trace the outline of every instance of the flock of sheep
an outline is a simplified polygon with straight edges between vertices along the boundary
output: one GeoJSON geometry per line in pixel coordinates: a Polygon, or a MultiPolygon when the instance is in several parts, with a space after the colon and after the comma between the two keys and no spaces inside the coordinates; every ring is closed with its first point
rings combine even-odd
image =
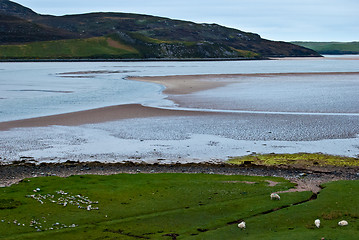
{"type": "MultiPolygon", "coordinates": [[[[280,200],[280,196],[276,193],[272,193],[270,196],[271,200],[280,200]]],[[[238,228],[243,229],[247,228],[246,227],[246,225],[245,221],[243,221],[238,224],[238,228]]],[[[341,220],[343,221],[339,221],[338,224],[340,226],[347,226],[348,224],[349,223],[345,220],[341,220]]],[[[320,227],[321,222],[320,219],[316,219],[314,222],[314,223],[317,228],[321,228],[320,227]]]]}
{"type": "MultiPolygon", "coordinates": [[[[98,208],[94,208],[90,205],[88,204],[98,204],[98,202],[91,201],[86,197],[79,195],[73,196],[61,190],[55,192],[59,195],[64,197],[58,197],[57,201],[53,200],[55,196],[50,194],[44,195],[39,194],[37,195],[28,195],[27,197],[33,198],[34,199],[38,201],[42,204],[44,203],[43,200],[49,199],[50,201],[51,202],[56,203],[62,205],[66,207],[68,203],[74,205],[78,205],[79,208],[83,208],[89,211],[92,210],[98,210],[98,208]],[[87,205],[87,207],[83,207],[79,204],[83,204],[87,205]]],[[[272,201],[273,200],[280,200],[280,196],[276,193],[271,193],[270,197],[272,201]]],[[[242,229],[246,229],[246,225],[245,221],[243,221],[238,224],[238,228],[242,229]]],[[[343,220],[338,222],[339,227],[340,226],[347,226],[348,224],[347,220],[343,220]]],[[[320,226],[321,222],[319,218],[314,221],[314,225],[318,228],[320,228],[320,226]]],[[[35,228],[37,228],[36,223],[36,221],[32,221],[30,225],[31,226],[35,226],[35,228]]],[[[36,192],[40,192],[40,191],[39,187],[33,191],[36,192]]],[[[14,223],[20,226],[20,222],[19,224],[15,219],[14,223]]],[[[74,224],[70,226],[68,227],[75,227],[76,225],[74,224]]],[[[25,224],[21,225],[25,226],[25,224]]],[[[1,221],[4,222],[4,220],[1,221]]]]}
{"type": "MultiPolygon", "coordinates": [[[[97,207],[93,207],[93,204],[98,204],[98,201],[92,201],[87,197],[80,195],[81,194],[76,195],[72,195],[62,190],[58,190],[60,191],[56,191],[57,195],[57,196],[53,194],[39,194],[27,195],[26,197],[32,198],[41,203],[43,205],[45,201],[49,201],[51,203],[55,203],[59,205],[61,205],[65,207],[69,204],[74,205],[81,209],[85,209],[89,211],[92,210],[99,210],[99,208],[97,207]]],[[[42,191],[38,188],[34,190],[32,190],[36,193],[42,191]]]]}
{"type": "MultiPolygon", "coordinates": [[[[98,201],[91,201],[88,197],[80,195],[73,195],[66,192],[62,190],[56,191],[56,194],[40,194],[41,190],[40,188],[37,188],[32,191],[37,194],[28,195],[25,197],[31,198],[37,201],[41,204],[43,204],[47,202],[57,204],[66,207],[69,205],[73,205],[80,209],[83,209],[88,211],[95,210],[99,210],[99,207],[93,207],[94,204],[98,204],[98,201]]],[[[75,224],[65,225],[67,224],[55,223],[53,224],[47,223],[46,219],[43,216],[43,221],[36,219],[32,219],[29,224],[21,223],[17,220],[12,221],[3,219],[0,221],[3,223],[7,222],[9,224],[13,223],[17,226],[27,227],[31,227],[38,231],[43,231],[60,229],[67,228],[74,228],[79,226],[75,224]]]]}

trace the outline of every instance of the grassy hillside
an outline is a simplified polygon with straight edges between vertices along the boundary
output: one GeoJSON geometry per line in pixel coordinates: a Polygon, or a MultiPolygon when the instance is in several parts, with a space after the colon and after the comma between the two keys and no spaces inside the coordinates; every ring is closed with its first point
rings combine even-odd
{"type": "Polygon", "coordinates": [[[67,178],[52,177],[34,178],[23,181],[19,184],[0,189],[0,239],[111,239],[257,239],[322,239],[356,239],[359,226],[359,209],[357,205],[359,198],[359,181],[344,181],[328,183],[315,200],[307,201],[312,197],[312,192],[303,192],[281,193],[281,201],[270,200],[269,194],[273,192],[287,190],[295,185],[281,178],[267,177],[231,176],[203,174],[120,174],[109,176],[75,176],[67,178]],[[237,223],[243,220],[247,222],[247,230],[238,230],[237,223]],[[338,227],[337,222],[345,218],[350,224],[345,227],[338,227]],[[322,219],[322,226],[319,230],[313,226],[316,218],[322,219]],[[266,180],[277,182],[276,186],[270,186],[266,180]]]}
{"type": "Polygon", "coordinates": [[[0,44],[16,44],[28,42],[43,41],[53,40],[68,39],[74,38],[76,35],[72,33],[64,31],[65,30],[56,29],[42,25],[39,25],[34,23],[17,17],[5,15],[0,14],[0,44]]]}
{"type": "MultiPolygon", "coordinates": [[[[0,26],[8,24],[7,29],[0,28],[0,45],[16,44],[26,42],[73,39],[91,39],[95,37],[117,36],[128,45],[137,49],[141,54],[142,58],[234,58],[257,58],[296,56],[319,56],[315,51],[289,43],[263,39],[257,34],[243,31],[214,24],[203,24],[147,15],[126,13],[93,13],[61,16],[41,15],[27,8],[8,0],[0,0],[0,26]],[[22,19],[21,25],[31,25],[34,31],[27,31],[28,27],[20,27],[15,23],[9,24],[6,19],[10,16],[22,19]]],[[[106,56],[108,52],[102,52],[102,56],[106,56]]],[[[34,58],[40,54],[36,52],[34,58]]]]}
{"type": "Polygon", "coordinates": [[[323,54],[359,54],[359,42],[293,42],[294,44],[308,48],[318,52],[318,53],[323,54]]]}
{"type": "Polygon", "coordinates": [[[249,51],[235,49],[222,45],[216,44],[176,41],[166,41],[158,39],[150,38],[140,34],[131,34],[125,35],[127,36],[114,34],[109,37],[96,37],[85,39],[79,39],[35,42],[17,45],[0,45],[0,59],[64,59],[75,58],[79,59],[83,58],[88,59],[126,59],[135,58],[139,59],[146,58],[238,58],[256,58],[260,55],[249,51]]]}
{"type": "Polygon", "coordinates": [[[96,38],[50,41],[38,42],[18,45],[0,45],[0,59],[56,59],[79,58],[140,58],[140,55],[138,51],[132,47],[121,43],[106,37],[94,37],[96,38]]]}

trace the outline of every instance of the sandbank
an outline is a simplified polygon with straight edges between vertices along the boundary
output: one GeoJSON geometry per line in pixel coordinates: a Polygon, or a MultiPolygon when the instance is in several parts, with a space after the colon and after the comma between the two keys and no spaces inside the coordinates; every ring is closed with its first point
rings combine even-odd
{"type": "Polygon", "coordinates": [[[69,113],[26,119],[4,122],[0,122],[0,131],[5,131],[13,128],[36,127],[43,127],[52,125],[75,126],[86,124],[93,124],[131,118],[140,118],[160,116],[192,116],[210,114],[214,114],[216,113],[211,113],[192,111],[173,110],[149,107],[143,106],[139,104],[129,104],[125,105],[122,105],[106,107],[88,110],[69,113]]]}
{"type": "MultiPolygon", "coordinates": [[[[124,105],[119,105],[62,114],[11,121],[4,122],[0,122],[0,131],[5,131],[13,128],[34,127],[41,127],[53,125],[76,126],[86,124],[92,124],[132,118],[141,118],[163,116],[195,116],[219,114],[222,113],[213,113],[197,111],[187,111],[181,110],[156,108],[143,106],[139,104],[128,104],[124,105]]],[[[359,72],[318,72],[314,73],[272,73],[250,74],[216,74],[194,75],[161,76],[149,77],[127,77],[131,80],[150,82],[160,84],[165,86],[164,94],[173,95],[183,95],[199,91],[216,88],[240,81],[241,78],[256,77],[287,76],[335,75],[359,75],[359,72]]],[[[174,96],[171,100],[175,100],[174,96]]]]}
{"type": "Polygon", "coordinates": [[[241,78],[256,77],[286,76],[306,76],[329,75],[359,75],[359,72],[307,72],[303,73],[266,73],[244,74],[214,74],[192,75],[183,75],[161,76],[152,76],[132,77],[128,77],[129,80],[141,81],[155,83],[165,86],[165,90],[163,91],[165,94],[176,95],[190,94],[195,92],[207,90],[220,87],[225,86],[232,83],[238,82],[241,78]]]}

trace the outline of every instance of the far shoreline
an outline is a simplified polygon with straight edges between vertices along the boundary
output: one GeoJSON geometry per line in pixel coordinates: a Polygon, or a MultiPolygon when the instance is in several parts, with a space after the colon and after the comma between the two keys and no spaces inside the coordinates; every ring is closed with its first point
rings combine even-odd
{"type": "Polygon", "coordinates": [[[199,62],[204,61],[202,62],[211,61],[209,62],[218,61],[250,61],[269,60],[273,60],[291,58],[298,59],[320,59],[325,56],[270,56],[272,57],[250,58],[158,58],[136,59],[92,59],[88,58],[80,59],[26,59],[0,59],[0,62],[199,62]]]}
{"type": "Polygon", "coordinates": [[[185,62],[206,61],[243,61],[264,60],[270,60],[270,58],[200,58],[196,59],[190,58],[181,58],[177,59],[169,58],[149,58],[147,59],[0,59],[0,62],[185,62]]]}

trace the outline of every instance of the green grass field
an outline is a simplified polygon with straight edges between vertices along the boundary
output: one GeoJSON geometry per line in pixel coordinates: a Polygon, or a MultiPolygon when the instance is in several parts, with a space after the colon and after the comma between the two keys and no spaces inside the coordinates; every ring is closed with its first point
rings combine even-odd
{"type": "Polygon", "coordinates": [[[316,51],[321,54],[359,54],[359,42],[291,42],[297,45],[305,47],[313,50],[316,51]]]}
{"type": "Polygon", "coordinates": [[[19,45],[0,45],[0,59],[56,59],[79,58],[131,58],[140,56],[137,50],[131,47],[106,37],[94,37],[96,38],[51,41],[37,42],[19,45]]]}
{"type": "Polygon", "coordinates": [[[266,177],[231,176],[204,174],[120,174],[109,176],[73,176],[68,178],[48,177],[27,179],[18,184],[0,190],[0,239],[174,239],[321,239],[356,239],[359,228],[359,185],[357,181],[343,181],[327,183],[316,200],[308,201],[313,194],[309,192],[282,193],[280,201],[270,200],[270,192],[286,190],[295,186],[282,178],[266,177]],[[244,219],[248,225],[246,230],[239,229],[236,223],[244,219]],[[314,226],[315,218],[321,218],[323,227],[318,230],[314,226]],[[350,224],[345,227],[337,227],[337,222],[345,218],[350,224]],[[266,180],[278,182],[277,186],[271,187],[266,180]],[[37,188],[41,188],[37,193],[32,191],[37,188]],[[93,210],[86,210],[90,204],[93,210]],[[83,208],[77,208],[79,203],[83,208]]]}

